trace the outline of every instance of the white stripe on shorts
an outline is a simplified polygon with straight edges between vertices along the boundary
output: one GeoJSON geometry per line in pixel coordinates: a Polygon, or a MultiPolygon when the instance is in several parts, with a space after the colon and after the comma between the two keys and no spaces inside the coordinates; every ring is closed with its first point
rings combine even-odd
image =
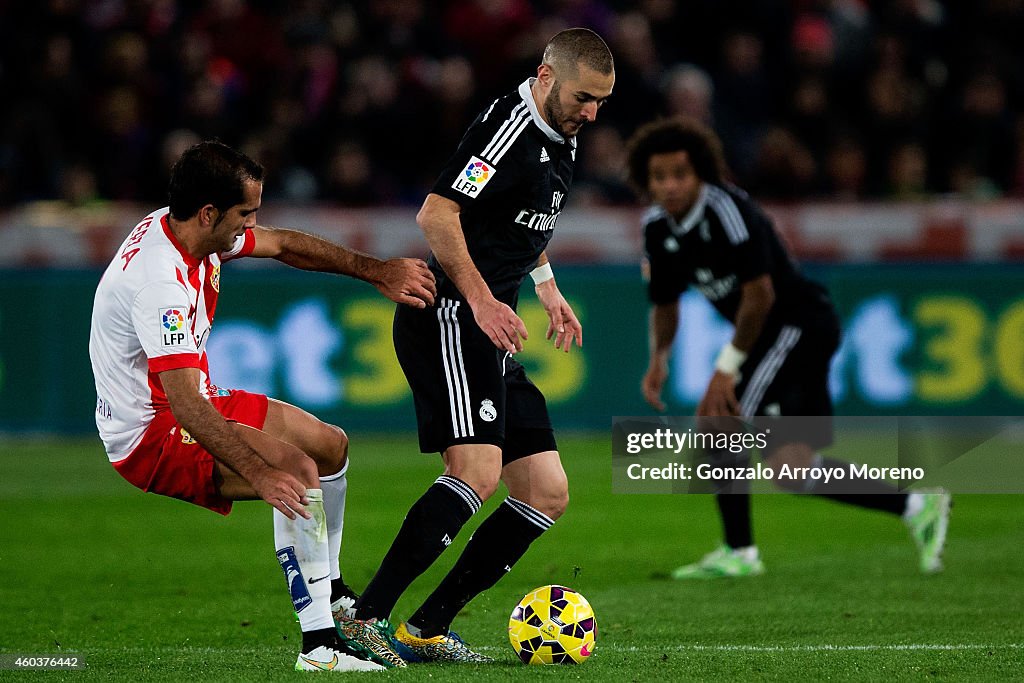
{"type": "Polygon", "coordinates": [[[755,369],[747,386],[740,400],[740,413],[742,417],[752,417],[763,397],[766,390],[773,380],[789,353],[798,341],[801,335],[801,328],[793,326],[783,326],[774,344],[755,369]]]}
{"type": "Polygon", "coordinates": [[[453,431],[455,438],[474,436],[474,430],[468,385],[461,348],[461,335],[457,319],[457,310],[460,303],[443,297],[437,311],[440,328],[442,357],[448,389],[453,431]]]}

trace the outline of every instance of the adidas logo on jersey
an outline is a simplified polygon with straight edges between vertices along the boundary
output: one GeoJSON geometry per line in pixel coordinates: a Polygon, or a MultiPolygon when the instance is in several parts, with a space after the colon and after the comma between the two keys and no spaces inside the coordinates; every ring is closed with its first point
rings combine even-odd
{"type": "Polygon", "coordinates": [[[539,160],[541,163],[551,161],[547,151],[545,147],[542,146],[541,151],[540,158],[539,160]]]}

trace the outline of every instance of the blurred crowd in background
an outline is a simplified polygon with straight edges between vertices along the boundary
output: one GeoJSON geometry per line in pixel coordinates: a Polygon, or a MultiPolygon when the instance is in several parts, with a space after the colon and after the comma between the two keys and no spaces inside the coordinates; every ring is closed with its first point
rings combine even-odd
{"type": "Polygon", "coordinates": [[[1024,195],[1024,0],[637,0],[365,0],[353,2],[318,0],[0,0],[0,207],[37,199],[61,199],[74,205],[107,200],[164,201],[169,165],[187,145],[212,136],[239,147],[269,167],[264,199],[358,206],[418,205],[467,126],[481,109],[534,73],[546,40],[563,27],[587,26],[604,36],[616,57],[617,80],[613,97],[581,136],[574,204],[617,205],[635,201],[623,178],[623,143],[638,125],[658,116],[685,114],[707,121],[721,134],[735,181],[763,200],[913,200],[940,193],[976,199],[1024,195]]]}

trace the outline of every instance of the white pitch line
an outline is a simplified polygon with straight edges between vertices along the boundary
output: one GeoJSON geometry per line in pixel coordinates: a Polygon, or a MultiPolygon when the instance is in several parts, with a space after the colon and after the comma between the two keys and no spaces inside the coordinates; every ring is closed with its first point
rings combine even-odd
{"type": "MultiPolygon", "coordinates": [[[[1024,643],[982,644],[959,643],[949,644],[915,644],[819,645],[766,646],[752,645],[717,645],[683,644],[664,646],[616,646],[599,642],[597,652],[611,651],[644,653],[671,652],[739,652],[762,653],[823,652],[920,651],[964,651],[977,650],[1024,649],[1024,643]]],[[[105,649],[73,648],[67,651],[86,655],[113,652],[158,652],[175,654],[198,653],[218,654],[227,653],[266,653],[268,648],[247,646],[231,647],[217,647],[183,644],[179,646],[130,647],[114,647],[105,649]]],[[[486,652],[502,652],[510,649],[506,647],[482,646],[474,649],[486,652]]],[[[1,648],[0,654],[11,654],[1,648]]]]}
{"type": "Polygon", "coordinates": [[[719,652],[749,652],[782,653],[786,652],[869,651],[952,651],[1014,649],[1024,649],[1024,643],[990,644],[880,644],[858,645],[803,645],[781,646],[735,645],[676,645],[665,647],[650,646],[646,647],[629,646],[614,648],[618,650],[640,652],[672,651],[719,652]]]}

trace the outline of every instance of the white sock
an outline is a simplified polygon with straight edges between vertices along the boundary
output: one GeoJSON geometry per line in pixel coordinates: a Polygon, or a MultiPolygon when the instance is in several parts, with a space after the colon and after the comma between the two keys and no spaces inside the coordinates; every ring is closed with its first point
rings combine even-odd
{"type": "Polygon", "coordinates": [[[905,509],[902,516],[904,520],[909,520],[923,508],[924,504],[924,495],[918,492],[912,492],[907,495],[905,509]]]}
{"type": "Polygon", "coordinates": [[[754,561],[758,559],[759,555],[758,547],[755,545],[754,545],[731,549],[733,553],[742,557],[748,561],[754,561]]]}
{"type": "Polygon", "coordinates": [[[274,510],[274,536],[278,559],[282,566],[302,632],[332,627],[334,624],[330,608],[330,565],[328,555],[327,527],[322,489],[307,489],[306,493],[309,503],[306,508],[313,517],[307,520],[298,515],[295,520],[291,520],[278,510],[274,510]]]}
{"type": "Polygon", "coordinates": [[[348,468],[348,460],[338,473],[320,478],[321,486],[323,493],[323,504],[327,522],[330,569],[330,579],[336,579],[341,577],[339,558],[343,532],[347,487],[346,473],[348,468]]]}

